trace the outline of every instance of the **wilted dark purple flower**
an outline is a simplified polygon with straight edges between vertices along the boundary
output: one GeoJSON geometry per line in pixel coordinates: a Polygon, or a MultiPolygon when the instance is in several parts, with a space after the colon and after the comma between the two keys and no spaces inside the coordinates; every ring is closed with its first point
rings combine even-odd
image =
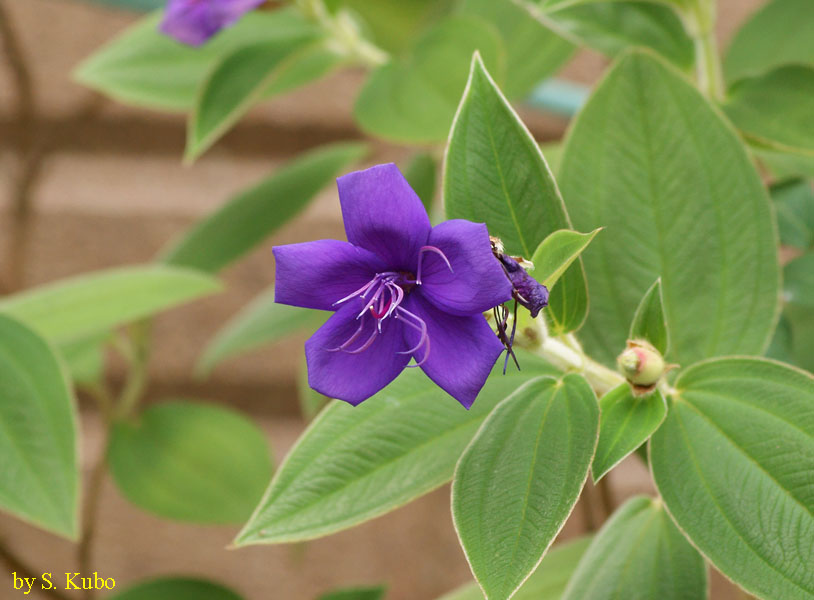
{"type": "Polygon", "coordinates": [[[514,289],[513,294],[518,303],[525,307],[530,313],[533,318],[537,316],[540,310],[548,304],[549,293],[547,288],[532,278],[515,258],[501,253],[498,258],[505,269],[506,273],[510,280],[514,289]]]}
{"type": "Polygon", "coordinates": [[[160,29],[164,33],[187,45],[196,46],[201,45],[222,29],[235,23],[246,13],[261,5],[266,0],[169,0],[160,29]]]}
{"type": "Polygon", "coordinates": [[[434,382],[468,408],[474,402],[503,346],[481,313],[512,298],[512,287],[499,263],[493,257],[486,225],[451,219],[432,228],[422,203],[394,164],[385,164],[338,178],[339,195],[348,242],[325,240],[275,247],[277,303],[336,312],[305,344],[310,387],[324,394],[356,405],[388,385],[413,359],[434,382]]]}

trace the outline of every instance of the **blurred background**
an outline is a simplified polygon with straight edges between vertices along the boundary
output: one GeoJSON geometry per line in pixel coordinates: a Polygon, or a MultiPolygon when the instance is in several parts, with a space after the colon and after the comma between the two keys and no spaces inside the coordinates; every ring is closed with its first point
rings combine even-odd
{"type": "MultiPolygon", "coordinates": [[[[79,0],[0,0],[4,54],[0,68],[0,259],[5,292],[92,270],[149,261],[173,238],[239,191],[305,150],[334,141],[364,139],[350,113],[364,74],[345,70],[257,108],[193,166],[184,166],[185,118],[131,108],[106,99],[71,81],[71,72],[86,57],[143,15],[79,0]],[[19,82],[28,90],[20,103],[19,82]]],[[[104,484],[94,565],[103,577],[114,577],[118,584],[165,573],[201,575],[224,582],[251,599],[306,600],[339,585],[388,583],[392,600],[433,599],[472,579],[449,517],[449,493],[445,487],[393,513],[345,532],[306,544],[226,550],[236,528],[188,526],[155,518],[130,505],[107,479],[104,484]]],[[[297,399],[296,382],[304,338],[300,335],[220,365],[207,380],[195,380],[192,369],[206,343],[231,316],[274,282],[271,245],[343,236],[335,188],[328,188],[296,219],[248,257],[224,272],[225,292],[162,315],[157,322],[149,398],[196,397],[231,405],[251,417],[269,436],[277,464],[305,426],[297,399]]],[[[68,543],[0,514],[0,534],[30,562],[51,572],[74,570],[74,547],[68,543]]],[[[635,456],[610,475],[610,491],[615,505],[634,493],[651,491],[646,470],[635,456]]],[[[591,86],[609,63],[603,55],[582,49],[557,77],[591,86]]],[[[721,0],[717,34],[723,48],[734,30],[763,2],[759,0],[721,0]]],[[[575,537],[605,519],[596,491],[589,489],[559,539],[575,537]]],[[[568,121],[520,104],[520,113],[540,142],[559,140],[568,121]]],[[[101,449],[101,428],[88,409],[82,417],[82,465],[89,465],[101,449]]],[[[403,167],[410,156],[407,150],[371,139],[373,151],[365,164],[395,161],[403,167]]],[[[712,578],[712,598],[739,598],[720,575],[712,578]]],[[[0,569],[0,598],[12,597],[9,573],[0,569]]],[[[112,357],[109,377],[116,384],[124,374],[112,357]]]]}

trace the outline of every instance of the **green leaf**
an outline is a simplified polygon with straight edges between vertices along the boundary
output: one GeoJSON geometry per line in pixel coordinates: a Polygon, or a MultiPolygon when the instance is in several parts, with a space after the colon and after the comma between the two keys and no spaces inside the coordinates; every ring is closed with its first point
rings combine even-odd
{"type": "Polygon", "coordinates": [[[201,579],[196,579],[181,577],[162,577],[150,581],[139,583],[109,597],[110,600],[243,600],[239,594],[221,585],[201,579]]]}
{"type": "Polygon", "coordinates": [[[765,354],[765,357],[795,365],[796,361],[794,355],[794,340],[793,327],[787,315],[784,312],[780,317],[772,340],[765,354]]]}
{"type": "Polygon", "coordinates": [[[758,141],[785,150],[814,156],[814,62],[811,66],[797,65],[785,65],[755,77],[742,79],[730,88],[723,108],[732,121],[745,135],[758,141]]]}
{"type": "Polygon", "coordinates": [[[247,305],[222,327],[207,346],[196,367],[198,374],[205,374],[211,371],[214,366],[223,361],[240,355],[263,346],[272,344],[288,335],[301,331],[314,331],[331,315],[329,313],[274,303],[274,289],[272,288],[257,297],[254,301],[247,305]]]}
{"type": "Polygon", "coordinates": [[[207,272],[216,272],[243,256],[303,210],[319,191],[333,182],[335,177],[366,154],[368,147],[362,143],[340,143],[321,147],[299,157],[256,185],[240,193],[188,231],[163,254],[162,261],[168,264],[190,267],[207,272]]]}
{"type": "Polygon", "coordinates": [[[487,599],[505,600],[512,596],[537,567],[571,512],[586,479],[597,441],[599,412],[594,392],[582,376],[571,373],[561,380],[545,377],[529,381],[498,406],[486,420],[458,462],[452,486],[452,510],[454,523],[471,568],[487,599]]]}
{"type": "Polygon", "coordinates": [[[108,456],[111,472],[119,489],[128,500],[144,510],[168,519],[207,524],[237,524],[248,518],[271,477],[272,469],[269,450],[264,434],[249,419],[230,409],[215,405],[186,402],[169,402],[151,406],[133,423],[122,422],[114,426],[108,456]]]}
{"type": "Polygon", "coordinates": [[[290,72],[306,55],[311,57],[323,43],[315,33],[296,32],[267,42],[241,47],[221,59],[202,84],[194,109],[189,118],[185,156],[185,161],[192,162],[206,151],[236,123],[246,112],[266,95],[267,90],[272,87],[286,89],[291,87],[279,84],[281,79],[291,77],[290,72]]]}
{"type": "Polygon", "coordinates": [[[802,177],[814,178],[814,156],[806,154],[788,152],[758,144],[753,140],[746,140],[750,145],[750,152],[777,178],[802,177]]]}
{"type": "Polygon", "coordinates": [[[376,586],[372,587],[365,587],[345,588],[332,591],[320,596],[318,600],[382,600],[385,596],[386,588],[383,586],[376,586]]]}
{"type": "MultiPolygon", "coordinates": [[[[531,0],[533,3],[538,5],[540,9],[547,13],[559,11],[571,7],[596,4],[604,4],[617,1],[615,0],[531,0]]],[[[689,6],[694,0],[645,0],[652,2],[682,8],[689,6]]]]}
{"type": "Polygon", "coordinates": [[[457,104],[466,83],[466,69],[474,51],[481,51],[486,63],[499,72],[503,71],[504,53],[501,41],[495,29],[481,19],[469,16],[458,15],[449,17],[432,27],[417,40],[410,55],[404,60],[395,59],[379,68],[371,74],[356,101],[354,113],[361,128],[368,133],[397,143],[428,143],[444,141],[447,137],[457,104]]]}
{"type": "Polygon", "coordinates": [[[382,391],[355,408],[341,401],[334,401],[314,420],[292,449],[279,469],[257,510],[236,540],[237,545],[292,542],[316,538],[348,528],[388,512],[440,486],[452,477],[455,463],[485,417],[495,405],[531,376],[554,370],[522,353],[524,372],[501,376],[502,365],[498,365],[471,409],[467,411],[417,370],[408,370],[382,391]]]}
{"type": "Polygon", "coordinates": [[[584,234],[568,230],[559,230],[552,233],[538,246],[531,259],[534,265],[533,276],[550,290],[570,266],[581,254],[601,229],[597,228],[590,233],[584,234]]]}
{"type": "Polygon", "coordinates": [[[645,442],[658,428],[667,415],[667,405],[661,392],[657,390],[643,397],[634,396],[628,383],[624,383],[605,394],[600,401],[601,414],[599,439],[592,466],[592,477],[596,483],[620,462],[645,442]]]}
{"type": "Polygon", "coordinates": [[[759,9],[740,29],[733,38],[725,56],[724,69],[728,81],[732,82],[744,77],[756,75],[778,66],[789,63],[814,64],[814,37],[810,34],[814,26],[814,13],[809,0],[772,0],[759,9]]]}
{"type": "Polygon", "coordinates": [[[656,281],[645,294],[634,314],[627,339],[636,340],[646,340],[663,355],[667,354],[669,347],[669,333],[665,314],[661,278],[656,281]]]}
{"type": "Polygon", "coordinates": [[[580,336],[589,354],[609,364],[625,345],[629,324],[642,297],[655,280],[661,276],[664,309],[672,348],[668,358],[683,365],[721,354],[762,354],[776,323],[779,283],[777,245],[770,202],[760,179],[737,135],[689,82],[650,52],[638,51],[625,55],[608,73],[573,124],[569,134],[559,181],[576,229],[587,230],[604,225],[605,230],[582,256],[591,286],[592,309],[580,336]]]}
{"type": "Polygon", "coordinates": [[[438,19],[450,12],[454,0],[377,0],[373,3],[369,0],[325,0],[325,4],[331,9],[335,10],[341,7],[348,9],[352,14],[363,22],[363,30],[377,46],[392,54],[401,54],[419,34],[438,19]]]}
{"type": "Polygon", "coordinates": [[[194,106],[199,85],[219,59],[242,47],[297,33],[315,32],[314,28],[294,9],[285,9],[272,12],[256,11],[246,15],[235,25],[226,29],[200,48],[186,46],[159,32],[158,27],[163,15],[158,11],[136,23],[84,61],[72,75],[78,82],[123,103],[169,111],[186,111],[194,106]]]}
{"type": "Polygon", "coordinates": [[[437,169],[435,160],[431,154],[422,152],[414,155],[411,159],[404,173],[404,175],[410,185],[419,197],[428,213],[431,214],[433,207],[436,188],[437,169]]]}
{"type": "Polygon", "coordinates": [[[791,330],[793,364],[814,373],[814,309],[790,304],[785,307],[784,315],[788,320],[791,330]]]}
{"type": "Polygon", "coordinates": [[[689,71],[694,63],[694,46],[679,17],[671,7],[649,2],[633,2],[612,1],[579,5],[547,15],[551,21],[592,48],[612,57],[632,47],[646,47],[653,50],[683,70],[689,71]]]}
{"type": "Polygon", "coordinates": [[[210,276],[187,269],[160,265],[120,267],[96,272],[58,281],[0,299],[0,311],[26,323],[48,339],[62,343],[76,341],[87,335],[102,332],[213,293],[220,290],[220,283],[210,276]]]}
{"type": "Polygon", "coordinates": [[[810,475],[814,457],[814,378],[809,374],[775,362],[754,358],[723,358],[697,364],[683,372],[675,383],[676,389],[667,419],[650,440],[650,459],[655,482],[673,519],[699,550],[725,575],[757,597],[780,600],[809,600],[814,597],[814,543],[814,483],[810,475]]]}
{"type": "Polygon", "coordinates": [[[523,99],[531,93],[532,89],[542,81],[556,72],[574,54],[575,46],[535,19],[527,9],[512,0],[463,0],[459,5],[459,9],[462,13],[480,17],[498,29],[506,51],[506,79],[503,89],[508,98],[523,99]]]}
{"type": "Polygon", "coordinates": [[[797,305],[809,308],[814,308],[814,252],[810,252],[793,260],[786,265],[784,269],[784,298],[786,302],[797,305]]]}
{"type": "Polygon", "coordinates": [[[104,331],[74,341],[62,344],[58,348],[58,352],[65,363],[73,382],[79,384],[92,384],[99,381],[104,371],[104,347],[110,336],[110,332],[104,331]]]}
{"type": "MultiPolygon", "coordinates": [[[[488,73],[477,55],[473,60],[469,81],[454,121],[446,154],[443,186],[445,207],[448,218],[460,218],[486,223],[491,235],[501,238],[508,253],[530,257],[547,236],[559,229],[571,229],[563,201],[553,177],[537,144],[488,73]]],[[[559,286],[552,291],[547,315],[554,320],[559,331],[568,331],[579,327],[587,314],[587,290],[581,262],[577,261],[564,275],[559,286]]]]}
{"type": "MultiPolygon", "coordinates": [[[[547,552],[540,564],[512,598],[516,600],[560,600],[562,594],[571,575],[592,539],[587,536],[555,545],[547,552]]],[[[478,585],[473,582],[443,596],[440,600],[483,600],[483,593],[478,585]]]]}
{"type": "Polygon", "coordinates": [[[770,193],[775,206],[781,243],[801,249],[807,249],[814,246],[814,182],[802,179],[792,179],[775,184],[770,187],[770,193]]]}
{"type": "Polygon", "coordinates": [[[707,598],[707,575],[703,558],[689,543],[675,526],[659,501],[643,496],[636,496],[625,503],[601,529],[582,558],[561,600],[610,600],[618,598],[629,600],[702,600],[707,598]]]}
{"type": "Polygon", "coordinates": [[[69,388],[67,376],[49,345],[29,328],[5,316],[0,315],[0,508],[37,526],[75,540],[78,535],[78,493],[79,477],[77,453],[77,419],[75,401],[69,388]]]}

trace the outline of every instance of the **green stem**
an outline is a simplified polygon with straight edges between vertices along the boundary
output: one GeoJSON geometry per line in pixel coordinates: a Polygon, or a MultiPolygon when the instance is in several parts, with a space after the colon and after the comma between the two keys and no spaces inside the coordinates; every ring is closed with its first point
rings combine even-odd
{"type": "Polygon", "coordinates": [[[574,371],[582,374],[599,396],[625,382],[624,377],[617,372],[593,360],[585,354],[575,337],[571,335],[556,338],[547,336],[543,319],[538,316],[537,323],[541,330],[542,343],[536,352],[555,367],[565,372],[574,371]]]}
{"type": "Polygon", "coordinates": [[[362,36],[353,20],[347,12],[339,11],[335,16],[329,11],[322,0],[298,0],[297,4],[304,16],[316,23],[324,30],[328,37],[333,50],[353,61],[370,68],[376,68],[389,60],[389,54],[362,36]]]}
{"type": "Polygon", "coordinates": [[[116,417],[120,419],[126,419],[130,417],[142,398],[148,382],[148,366],[150,354],[152,321],[148,319],[134,324],[131,329],[130,343],[131,347],[129,352],[130,366],[128,376],[117,405],[116,417]]]}
{"type": "Polygon", "coordinates": [[[721,63],[715,34],[716,4],[713,0],[694,0],[681,15],[686,28],[693,40],[695,52],[696,74],[699,87],[703,94],[713,100],[719,101],[724,99],[725,93],[721,63]]]}

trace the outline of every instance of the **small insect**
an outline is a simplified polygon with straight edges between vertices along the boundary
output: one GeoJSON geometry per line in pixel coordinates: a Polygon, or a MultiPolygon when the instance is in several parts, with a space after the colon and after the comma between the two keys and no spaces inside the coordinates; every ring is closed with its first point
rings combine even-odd
{"type": "Polygon", "coordinates": [[[513,349],[513,345],[516,332],[518,303],[526,308],[533,318],[537,316],[540,310],[548,304],[549,293],[547,288],[528,275],[526,269],[533,269],[533,263],[519,256],[511,256],[504,253],[504,246],[499,238],[490,235],[491,246],[493,254],[500,263],[513,288],[514,305],[512,331],[508,334],[508,323],[509,309],[504,305],[500,305],[493,308],[493,312],[496,322],[498,337],[507,350],[503,373],[506,373],[509,357],[513,359],[519,371],[519,363],[513,349]]]}

